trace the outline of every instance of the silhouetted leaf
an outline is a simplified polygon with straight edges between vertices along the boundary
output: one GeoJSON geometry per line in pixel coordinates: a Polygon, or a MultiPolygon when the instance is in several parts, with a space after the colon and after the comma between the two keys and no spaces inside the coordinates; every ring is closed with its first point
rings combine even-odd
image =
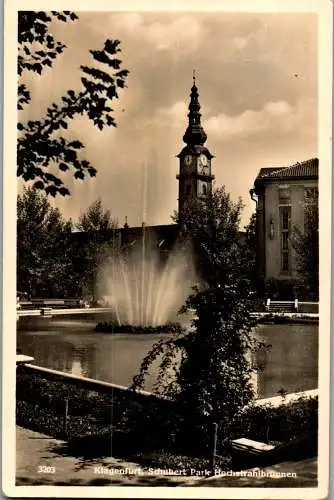
{"type": "Polygon", "coordinates": [[[79,170],[74,173],[74,177],[77,179],[79,179],[83,180],[85,176],[85,174],[80,170],[79,170]]]}
{"type": "Polygon", "coordinates": [[[58,189],[57,191],[56,187],[51,185],[52,186],[49,186],[45,187],[45,191],[47,195],[48,194],[54,197],[56,196],[58,189]]]}
{"type": "Polygon", "coordinates": [[[36,63],[32,65],[33,70],[37,72],[39,74],[43,73],[42,72],[42,65],[40,63],[36,63]]]}
{"type": "Polygon", "coordinates": [[[73,141],[69,143],[68,146],[76,149],[79,149],[83,147],[83,144],[79,141],[73,141]]]}
{"type": "Polygon", "coordinates": [[[68,189],[64,187],[60,187],[58,191],[60,195],[65,196],[70,195],[70,193],[68,189]]]}
{"type": "Polygon", "coordinates": [[[97,170],[91,167],[89,169],[88,167],[88,172],[91,177],[92,177],[96,176],[97,170]]]}
{"type": "Polygon", "coordinates": [[[110,65],[108,66],[113,66],[113,60],[109,58],[107,54],[103,51],[90,50],[90,52],[93,56],[96,61],[104,63],[110,65]]]}
{"type": "Polygon", "coordinates": [[[120,51],[119,47],[120,43],[120,41],[118,40],[111,40],[109,39],[105,41],[105,43],[104,50],[110,54],[112,55],[120,51]]]}

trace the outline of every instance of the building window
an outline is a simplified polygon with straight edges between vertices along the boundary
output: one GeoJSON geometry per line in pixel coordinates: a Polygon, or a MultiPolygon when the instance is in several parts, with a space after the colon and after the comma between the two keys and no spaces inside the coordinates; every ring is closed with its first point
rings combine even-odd
{"type": "Polygon", "coordinates": [[[290,204],[290,189],[287,187],[281,187],[283,188],[279,188],[279,204],[290,204]]]}
{"type": "Polygon", "coordinates": [[[281,251],[281,272],[288,273],[290,270],[290,259],[291,259],[289,243],[290,231],[291,207],[287,206],[282,206],[284,207],[280,207],[280,229],[281,251]]]}
{"type": "Polygon", "coordinates": [[[204,183],[202,186],[202,193],[203,195],[207,195],[207,187],[204,183]]]}
{"type": "Polygon", "coordinates": [[[186,185],[186,194],[189,195],[191,194],[191,185],[187,184],[189,185],[186,185]]]}

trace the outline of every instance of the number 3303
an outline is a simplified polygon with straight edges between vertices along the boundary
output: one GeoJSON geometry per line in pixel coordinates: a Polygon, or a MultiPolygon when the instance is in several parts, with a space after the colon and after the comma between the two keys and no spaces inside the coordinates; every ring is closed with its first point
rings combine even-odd
{"type": "Polygon", "coordinates": [[[38,472],[41,473],[55,473],[55,467],[51,466],[39,466],[38,468],[38,472]]]}

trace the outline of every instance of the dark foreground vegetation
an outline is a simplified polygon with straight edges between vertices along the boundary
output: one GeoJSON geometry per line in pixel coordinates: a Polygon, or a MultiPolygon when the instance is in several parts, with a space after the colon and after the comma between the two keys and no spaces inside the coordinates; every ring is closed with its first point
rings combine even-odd
{"type": "Polygon", "coordinates": [[[257,318],[257,323],[260,324],[319,324],[319,318],[315,316],[313,317],[306,314],[304,315],[287,316],[281,313],[270,313],[265,316],[261,316],[257,318]]]}
{"type": "MultiPolygon", "coordinates": [[[[155,397],[148,397],[132,391],[123,391],[89,390],[82,386],[36,373],[24,367],[17,367],[17,425],[67,441],[65,453],[75,456],[80,456],[87,460],[105,456],[113,456],[135,461],[143,466],[169,468],[176,470],[185,469],[189,475],[191,469],[202,470],[210,468],[212,454],[211,439],[189,439],[189,433],[183,434],[178,432],[175,403],[166,399],[155,397]]],[[[231,439],[244,437],[277,445],[316,434],[318,402],[316,398],[307,398],[275,408],[269,405],[262,407],[251,405],[238,414],[223,435],[218,434],[216,467],[222,470],[234,467],[232,463],[231,439]]],[[[189,432],[196,437],[196,418],[189,423],[189,432]]],[[[211,430],[208,425],[206,433],[210,436],[211,430]]]]}
{"type": "Polygon", "coordinates": [[[163,325],[152,326],[136,325],[124,324],[120,324],[109,322],[99,322],[95,328],[96,331],[106,333],[134,333],[143,334],[156,333],[182,333],[182,326],[178,323],[167,323],[163,325]]]}

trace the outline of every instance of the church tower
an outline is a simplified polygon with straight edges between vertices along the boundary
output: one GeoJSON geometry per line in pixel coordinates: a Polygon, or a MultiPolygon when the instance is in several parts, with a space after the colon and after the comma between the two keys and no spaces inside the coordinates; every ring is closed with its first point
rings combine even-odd
{"type": "Polygon", "coordinates": [[[195,199],[201,199],[212,191],[212,182],[214,178],[211,168],[211,161],[214,156],[210,152],[204,145],[207,139],[207,136],[201,124],[201,118],[198,89],[196,85],[195,74],[193,77],[193,85],[191,89],[188,117],[188,126],[183,137],[183,141],[187,144],[177,156],[179,159],[179,174],[176,176],[179,182],[179,187],[178,208],[179,218],[181,218],[184,207],[195,199]]]}

